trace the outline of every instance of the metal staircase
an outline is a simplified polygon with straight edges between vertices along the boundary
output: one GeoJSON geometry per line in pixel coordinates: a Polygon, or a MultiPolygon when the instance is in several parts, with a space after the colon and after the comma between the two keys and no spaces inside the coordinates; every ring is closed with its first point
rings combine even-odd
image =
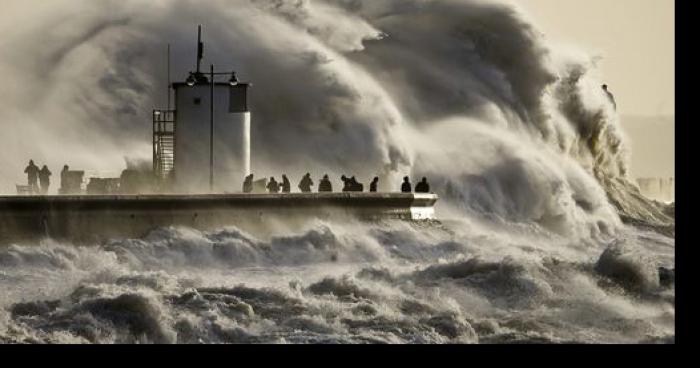
{"type": "Polygon", "coordinates": [[[153,167],[154,175],[159,179],[164,180],[169,179],[174,169],[175,159],[175,140],[176,110],[153,110],[153,167]]]}

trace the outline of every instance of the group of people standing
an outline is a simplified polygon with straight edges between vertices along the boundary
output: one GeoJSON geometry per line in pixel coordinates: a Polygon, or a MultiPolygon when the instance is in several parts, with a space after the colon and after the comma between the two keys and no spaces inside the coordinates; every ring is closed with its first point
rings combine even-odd
{"type": "MultiPolygon", "coordinates": [[[[33,160],[30,160],[28,165],[23,172],[27,174],[29,191],[33,194],[48,195],[50,185],[51,184],[50,179],[52,173],[45,164],[40,170],[33,160]]],[[[66,164],[61,172],[61,186],[63,187],[66,180],[66,176],[69,171],[69,166],[66,164]]]]}
{"type": "Polygon", "coordinates": [[[47,165],[43,165],[41,169],[36,165],[33,160],[30,160],[28,165],[23,172],[26,173],[28,178],[28,185],[32,193],[37,194],[41,194],[45,195],[48,194],[50,183],[50,177],[52,174],[47,165]]]}
{"type": "MultiPolygon", "coordinates": [[[[270,193],[291,193],[291,183],[286,175],[282,175],[282,181],[279,182],[272,176],[264,187],[270,193]]],[[[355,176],[349,177],[344,175],[340,178],[343,183],[342,192],[364,192],[364,185],[356,180],[355,176]]],[[[302,193],[311,193],[314,184],[310,173],[306,173],[297,186],[302,193]]],[[[318,189],[318,193],[333,192],[333,186],[327,174],[319,182],[318,189]]],[[[243,193],[252,193],[255,189],[254,175],[250,174],[245,179],[243,186],[243,193]]],[[[416,185],[415,190],[416,193],[430,193],[430,187],[425,176],[421,182],[416,185]]],[[[401,191],[405,193],[413,192],[409,177],[405,177],[404,182],[401,187],[401,191]]],[[[369,192],[378,192],[379,177],[374,177],[369,187],[369,192]]]]}

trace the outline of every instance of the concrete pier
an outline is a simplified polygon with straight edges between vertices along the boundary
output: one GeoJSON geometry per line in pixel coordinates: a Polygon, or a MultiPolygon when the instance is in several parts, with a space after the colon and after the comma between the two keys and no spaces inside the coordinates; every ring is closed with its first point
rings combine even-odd
{"type": "Polygon", "coordinates": [[[155,228],[171,226],[186,226],[201,230],[209,230],[231,225],[245,227],[255,226],[268,221],[300,222],[315,218],[325,219],[338,218],[358,219],[368,221],[385,219],[424,220],[434,219],[434,206],[438,199],[438,195],[430,194],[377,193],[295,193],[289,194],[152,195],[128,196],[14,196],[0,197],[0,245],[33,242],[44,238],[81,243],[92,243],[120,237],[142,237],[155,228]]]}

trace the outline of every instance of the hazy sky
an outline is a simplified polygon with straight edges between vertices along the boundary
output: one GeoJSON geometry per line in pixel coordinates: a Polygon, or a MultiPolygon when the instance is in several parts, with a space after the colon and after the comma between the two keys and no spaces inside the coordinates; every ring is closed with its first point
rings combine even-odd
{"type": "Polygon", "coordinates": [[[535,19],[538,25],[550,40],[583,46],[587,50],[603,57],[601,65],[603,75],[616,97],[619,110],[622,115],[643,115],[648,116],[675,115],[675,24],[675,0],[512,0],[522,5],[535,19]]]}

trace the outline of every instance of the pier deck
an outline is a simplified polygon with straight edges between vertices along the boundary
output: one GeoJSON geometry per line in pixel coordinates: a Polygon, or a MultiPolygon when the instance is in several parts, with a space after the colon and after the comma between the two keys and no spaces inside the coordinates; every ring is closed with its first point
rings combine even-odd
{"type": "Polygon", "coordinates": [[[276,220],[294,222],[316,218],[324,219],[349,217],[364,220],[397,219],[408,220],[428,220],[434,218],[434,206],[439,198],[434,194],[388,193],[347,193],[242,194],[186,195],[130,195],[108,196],[0,196],[0,245],[16,242],[26,242],[48,237],[58,240],[92,242],[117,237],[139,237],[158,227],[173,226],[186,226],[202,230],[214,229],[225,226],[248,226],[276,220]]]}

